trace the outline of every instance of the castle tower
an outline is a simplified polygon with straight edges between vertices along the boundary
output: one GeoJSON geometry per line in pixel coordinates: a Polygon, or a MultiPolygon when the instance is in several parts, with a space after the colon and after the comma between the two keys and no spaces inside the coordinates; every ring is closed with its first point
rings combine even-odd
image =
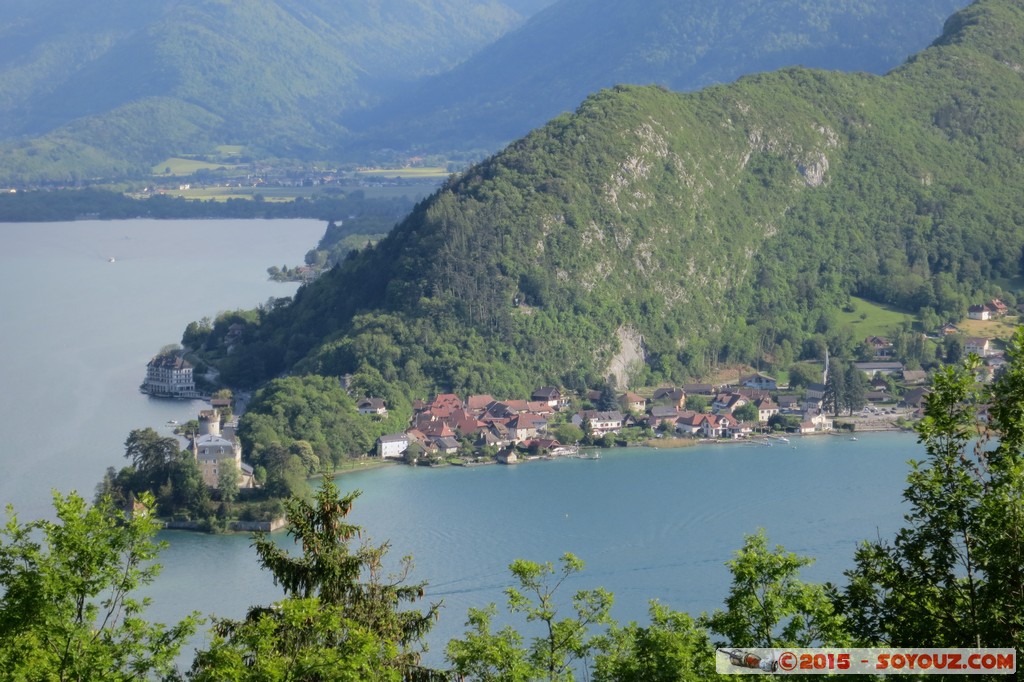
{"type": "Polygon", "coordinates": [[[221,436],[220,419],[220,415],[219,410],[204,410],[200,412],[198,417],[199,425],[199,431],[200,435],[221,436]]]}

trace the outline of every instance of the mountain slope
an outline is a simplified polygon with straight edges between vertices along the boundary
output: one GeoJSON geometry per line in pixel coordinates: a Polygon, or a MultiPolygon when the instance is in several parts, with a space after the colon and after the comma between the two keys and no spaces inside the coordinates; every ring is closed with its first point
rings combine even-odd
{"type": "Polygon", "coordinates": [[[208,152],[215,144],[249,144],[269,155],[310,155],[346,133],[336,122],[340,111],[365,105],[398,85],[448,68],[523,19],[521,15],[497,0],[405,0],[389,3],[338,3],[325,0],[256,0],[242,4],[211,0],[153,0],[141,4],[117,0],[48,0],[12,6],[0,20],[0,139],[19,139],[0,150],[0,167],[8,177],[11,167],[53,178],[115,173],[127,166],[139,171],[169,153],[208,152]],[[115,128],[115,141],[102,133],[115,128]]]}
{"type": "Polygon", "coordinates": [[[836,323],[832,311],[854,293],[917,310],[962,311],[971,297],[994,293],[994,280],[1018,275],[1024,236],[1024,136],[1024,1],[982,0],[952,18],[936,44],[885,77],[794,69],[753,76],[690,94],[674,94],[656,87],[620,87],[589,97],[574,115],[561,116],[448,184],[375,247],[357,254],[246,331],[246,342],[221,366],[227,379],[248,384],[290,369],[335,374],[357,371],[419,391],[436,388],[521,394],[534,384],[591,385],[608,377],[614,356],[628,346],[645,358],[646,367],[625,368],[634,380],[683,380],[722,362],[768,360],[779,368],[826,343],[836,355],[853,355],[859,339],[836,323]]]}
{"type": "Polygon", "coordinates": [[[693,90],[717,82],[728,82],[744,74],[798,64],[809,67],[882,73],[898,65],[910,54],[926,46],[952,11],[967,4],[965,0],[882,1],[878,0],[768,0],[748,1],[697,0],[683,4],[675,0],[639,0],[630,4],[608,0],[562,0],[450,72],[432,78],[410,92],[367,113],[355,112],[344,120],[354,129],[370,128],[361,148],[387,147],[435,150],[481,148],[492,150],[576,106],[590,93],[619,83],[660,84],[675,90],[693,90]]]}

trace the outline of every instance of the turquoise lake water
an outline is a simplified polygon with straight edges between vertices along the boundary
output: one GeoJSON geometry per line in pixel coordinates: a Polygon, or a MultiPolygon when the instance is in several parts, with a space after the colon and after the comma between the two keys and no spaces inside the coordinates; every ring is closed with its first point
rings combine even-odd
{"type": "MultiPolygon", "coordinates": [[[[461,633],[467,607],[502,601],[511,560],[553,561],[568,550],[583,559],[588,567],[569,587],[603,586],[616,594],[615,617],[643,620],[649,598],[695,614],[721,606],[730,584],[725,563],[747,535],[765,527],[771,541],[818,560],[804,574],[810,580],[841,582],[859,540],[890,536],[902,521],[901,495],[909,458],[922,455],[912,434],[869,434],[854,442],[842,437],[795,438],[791,446],[761,447],[719,445],[670,450],[630,449],[603,452],[600,460],[538,461],[511,467],[412,469],[399,466],[341,477],[342,488],[363,490],[352,518],[375,539],[391,541],[392,556],[414,555],[415,579],[429,582],[428,598],[445,602],[431,640],[430,662],[438,662],[444,641],[461,633]]],[[[0,503],[12,503],[23,519],[50,515],[50,489],[78,490],[88,497],[107,466],[123,466],[123,441],[131,429],[191,418],[203,404],[155,400],[138,393],[147,360],[165,344],[178,341],[188,321],[290,294],[295,287],[265,281],[268,265],[297,264],[323,233],[318,221],[139,221],[0,225],[0,283],[4,291],[0,332],[0,418],[6,438],[0,453],[0,503]]],[[[192,610],[232,617],[241,616],[249,605],[270,602],[281,594],[258,568],[248,537],[163,533],[170,546],[162,556],[163,574],[147,593],[155,600],[151,618],[169,621],[192,610]]]]}

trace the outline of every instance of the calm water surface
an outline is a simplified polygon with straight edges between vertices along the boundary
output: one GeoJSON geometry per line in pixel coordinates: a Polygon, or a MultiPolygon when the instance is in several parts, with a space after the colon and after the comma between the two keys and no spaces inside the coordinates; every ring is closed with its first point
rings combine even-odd
{"type": "MultiPolygon", "coordinates": [[[[899,525],[906,460],[921,453],[912,435],[863,435],[856,443],[841,437],[795,438],[791,447],[704,446],[671,451],[621,450],[604,453],[599,461],[572,460],[474,468],[414,469],[399,466],[341,477],[342,488],[363,490],[352,519],[377,539],[391,541],[393,556],[414,555],[416,579],[429,581],[429,598],[445,601],[428,660],[437,663],[445,641],[461,633],[467,607],[502,601],[510,562],[518,557],[547,562],[569,550],[588,564],[571,589],[602,585],[616,594],[615,617],[644,620],[649,598],[695,614],[721,606],[730,583],[725,563],[748,534],[765,527],[772,542],[818,558],[805,577],[840,582],[859,540],[890,535],[899,525]]],[[[13,504],[23,519],[50,515],[49,489],[78,490],[88,497],[107,466],[123,466],[123,442],[130,429],[190,418],[203,404],[154,400],[137,392],[148,360],[163,344],[176,342],[190,320],[292,293],[294,286],[266,282],[266,266],[298,263],[324,231],[318,221],[128,221],[0,225],[0,278],[4,323],[0,327],[0,420],[7,438],[0,452],[0,502],[13,504]]],[[[280,594],[266,574],[258,570],[248,537],[164,533],[171,546],[160,558],[165,570],[148,593],[154,600],[152,619],[168,621],[194,610],[229,617],[241,616],[248,605],[270,602],[280,594]]]]}

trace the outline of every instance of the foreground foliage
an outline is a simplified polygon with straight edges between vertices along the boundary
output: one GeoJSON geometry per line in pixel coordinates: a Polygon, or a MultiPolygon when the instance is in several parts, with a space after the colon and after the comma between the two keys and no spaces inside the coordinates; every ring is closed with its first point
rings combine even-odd
{"type": "Polygon", "coordinates": [[[431,605],[424,613],[408,607],[425,595],[425,583],[406,583],[412,566],[410,557],[403,559],[396,574],[386,574],[384,561],[389,545],[353,544],[362,529],[344,522],[359,492],[341,496],[333,483],[326,481],[311,501],[292,499],[286,506],[289,534],[302,549],[301,555],[293,556],[264,533],[257,536],[254,544],[261,565],[272,573],[275,582],[285,590],[286,598],[268,607],[253,607],[244,621],[217,620],[210,648],[197,654],[192,677],[201,680],[238,679],[355,680],[399,680],[403,671],[417,666],[424,637],[432,625],[438,604],[431,605]]]}
{"type": "Polygon", "coordinates": [[[149,623],[142,618],[148,600],[136,598],[136,591],[154,581],[160,567],[153,562],[161,546],[152,540],[158,525],[144,509],[128,518],[105,499],[92,506],[74,492],[66,496],[54,493],[56,521],[40,520],[21,524],[12,512],[0,535],[0,667],[6,680],[144,680],[156,675],[172,675],[175,658],[198,622],[193,616],[171,627],[149,623]]]}
{"type": "Polygon", "coordinates": [[[856,566],[847,574],[850,581],[840,602],[850,619],[851,632],[860,642],[909,647],[924,641],[946,646],[1022,647],[1024,641],[1024,395],[1024,328],[1017,331],[1007,352],[1009,366],[991,388],[976,384],[977,358],[971,358],[959,367],[948,367],[936,377],[918,431],[928,459],[914,463],[903,498],[910,504],[906,526],[890,541],[867,543],[856,552],[856,566]],[[991,405],[983,422],[984,405],[991,405]]]}
{"type": "MultiPolygon", "coordinates": [[[[456,674],[477,681],[575,680],[583,672],[597,680],[706,680],[713,668],[714,646],[839,646],[1024,647],[1024,327],[1016,332],[1007,352],[1009,365],[991,387],[976,382],[977,358],[938,374],[918,431],[927,455],[908,474],[906,524],[891,540],[879,539],[859,547],[843,588],[805,583],[798,574],[811,560],[770,545],[763,531],[749,537],[728,566],[733,578],[723,609],[695,618],[653,602],[649,624],[618,625],[608,616],[613,596],[599,588],[564,592],[578,578],[584,564],[569,553],[557,564],[517,560],[510,565],[514,585],[506,591],[509,616],[526,618],[523,629],[495,625],[496,606],[469,610],[465,636],[448,643],[446,654],[456,674]]],[[[295,498],[287,505],[291,536],[303,550],[294,556],[263,535],[255,540],[259,559],[286,593],[285,598],[267,607],[254,607],[243,621],[216,620],[212,644],[196,656],[191,676],[203,680],[397,680],[415,671],[437,604],[423,611],[410,607],[427,593],[425,583],[407,583],[410,561],[403,561],[395,575],[385,575],[387,545],[353,544],[360,529],[344,521],[359,493],[344,495],[327,482],[310,502],[295,498]]],[[[154,577],[153,523],[145,513],[127,519],[103,500],[91,509],[78,496],[55,497],[58,522],[7,523],[0,548],[0,664],[22,679],[94,679],[133,679],[174,673],[170,662],[195,623],[191,618],[169,629],[142,621],[140,603],[128,595],[154,577]]]]}

